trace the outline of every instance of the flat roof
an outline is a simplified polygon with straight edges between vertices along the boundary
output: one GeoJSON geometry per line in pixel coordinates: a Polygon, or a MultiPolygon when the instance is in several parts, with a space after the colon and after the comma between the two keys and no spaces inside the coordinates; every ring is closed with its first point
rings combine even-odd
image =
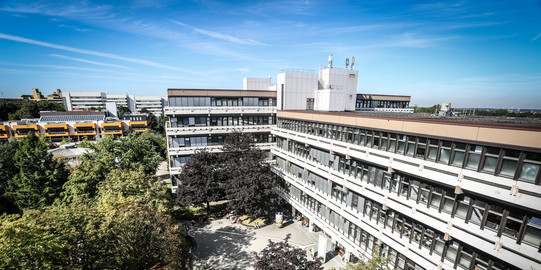
{"type": "Polygon", "coordinates": [[[438,117],[428,114],[405,114],[394,113],[394,114],[351,112],[328,112],[306,111],[278,111],[276,116],[285,118],[350,126],[362,128],[371,128],[393,132],[400,132],[412,134],[419,134],[441,138],[459,139],[464,141],[479,142],[477,141],[493,144],[513,145],[524,147],[541,149],[541,119],[527,119],[533,123],[528,123],[508,120],[508,122],[492,117],[438,117]]]}
{"type": "Polygon", "coordinates": [[[221,89],[185,89],[169,88],[167,91],[167,97],[176,96],[182,96],[205,97],[276,97],[277,94],[276,91],[266,90],[243,90],[221,89]]]}

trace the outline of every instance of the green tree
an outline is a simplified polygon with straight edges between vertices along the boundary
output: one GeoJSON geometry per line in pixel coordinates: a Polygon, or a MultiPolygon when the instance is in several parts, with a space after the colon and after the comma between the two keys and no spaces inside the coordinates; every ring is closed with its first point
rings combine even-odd
{"type": "Polygon", "coordinates": [[[266,161],[266,153],[253,145],[253,139],[251,135],[247,133],[233,132],[227,138],[222,150],[224,172],[224,176],[227,180],[226,198],[228,199],[228,209],[239,215],[247,215],[253,217],[266,217],[271,215],[271,211],[272,199],[275,194],[273,190],[274,185],[274,181],[271,175],[270,167],[266,161]]]}
{"type": "Polygon", "coordinates": [[[58,103],[53,102],[41,101],[30,101],[28,102],[20,103],[18,109],[8,114],[8,118],[12,120],[27,118],[40,118],[40,111],[64,111],[63,105],[58,103]]]}
{"type": "Polygon", "coordinates": [[[27,210],[22,218],[18,214],[6,215],[0,217],[0,255],[0,269],[65,269],[69,261],[69,247],[64,239],[50,230],[50,224],[43,222],[43,214],[37,210],[27,210]]]}
{"type": "Polygon", "coordinates": [[[390,256],[384,257],[380,255],[379,248],[375,246],[372,252],[372,257],[368,260],[366,262],[360,261],[356,263],[348,263],[345,269],[343,270],[389,270],[393,269],[389,266],[391,260],[390,256]]]}
{"type": "Polygon", "coordinates": [[[7,194],[10,183],[14,176],[19,172],[17,167],[15,166],[15,162],[14,157],[18,147],[18,141],[14,140],[16,141],[1,143],[0,146],[0,213],[16,213],[18,210],[12,198],[7,194]]]}
{"type": "Polygon", "coordinates": [[[127,113],[130,113],[130,111],[128,107],[124,106],[119,106],[118,108],[119,118],[122,118],[123,115],[127,113]]]}
{"type": "Polygon", "coordinates": [[[46,151],[52,146],[43,137],[34,135],[31,131],[27,137],[23,138],[19,143],[14,158],[16,167],[19,171],[10,183],[10,194],[19,208],[34,207],[41,207],[51,204],[60,194],[63,185],[66,181],[69,173],[63,161],[55,158],[46,151]]]}
{"type": "Polygon", "coordinates": [[[165,136],[166,126],[166,119],[163,110],[158,118],[158,123],[156,131],[157,131],[164,136],[165,136]]]}
{"type": "Polygon", "coordinates": [[[90,110],[97,111],[101,111],[104,109],[101,107],[91,107],[87,109],[90,110]]]}
{"type": "Polygon", "coordinates": [[[177,205],[186,207],[195,206],[206,206],[207,212],[210,215],[210,202],[215,201],[223,197],[224,189],[223,177],[220,165],[220,158],[218,154],[209,152],[205,149],[202,149],[195,152],[183,167],[180,175],[179,176],[181,183],[178,187],[177,192],[177,197],[176,201],[177,205]]]}
{"type": "MultiPolygon", "coordinates": [[[[22,216],[14,215],[0,217],[0,269],[182,269],[186,264],[185,258],[189,247],[185,235],[185,231],[173,221],[169,215],[172,203],[168,187],[162,182],[153,177],[153,170],[144,167],[155,163],[155,159],[162,159],[163,141],[152,134],[143,134],[115,141],[111,138],[106,138],[94,145],[88,145],[95,151],[83,156],[83,162],[70,176],[62,195],[64,199],[38,209],[24,209],[22,216]],[[149,146],[134,151],[155,158],[147,159],[134,157],[135,153],[127,153],[126,149],[140,147],[143,143],[149,146]],[[127,165],[130,159],[134,164],[127,165]]],[[[44,160],[35,157],[31,160],[44,160]]],[[[20,142],[26,146],[28,142],[20,142]]],[[[37,149],[35,153],[43,153],[37,149]]]]}
{"type": "Polygon", "coordinates": [[[291,246],[287,241],[291,238],[291,234],[288,234],[284,240],[279,242],[273,242],[270,240],[266,248],[261,251],[260,256],[256,256],[255,270],[271,270],[292,269],[323,270],[321,258],[317,258],[314,260],[308,260],[307,255],[305,250],[291,246]]]}
{"type": "Polygon", "coordinates": [[[437,104],[430,107],[413,107],[414,109],[414,113],[426,113],[435,114],[439,112],[440,106],[441,105],[437,104]]]}
{"type": "MultiPolygon", "coordinates": [[[[9,115],[9,114],[17,111],[22,105],[23,104],[12,102],[0,102],[0,119],[1,121],[5,121],[10,120],[9,115]]],[[[15,120],[17,119],[12,119],[15,120]]]]}
{"type": "Polygon", "coordinates": [[[154,175],[160,162],[165,159],[167,155],[167,151],[164,138],[161,138],[150,132],[144,132],[139,137],[133,134],[116,140],[111,136],[107,136],[95,144],[87,144],[86,146],[92,149],[92,153],[84,155],[81,163],[73,172],[64,186],[63,199],[64,203],[70,203],[74,202],[81,203],[89,202],[93,200],[97,194],[98,188],[101,182],[105,180],[110,172],[116,169],[136,171],[140,170],[149,175],[154,175]]]}
{"type": "Polygon", "coordinates": [[[158,126],[158,122],[154,114],[153,113],[149,113],[148,116],[148,127],[153,130],[157,130],[158,126]]]}
{"type": "Polygon", "coordinates": [[[112,170],[112,166],[108,165],[102,160],[91,158],[84,158],[80,165],[76,167],[74,171],[69,175],[68,180],[64,185],[62,195],[62,200],[66,203],[77,203],[81,204],[88,203],[92,203],[98,192],[98,185],[105,180],[108,173],[112,170]]]}

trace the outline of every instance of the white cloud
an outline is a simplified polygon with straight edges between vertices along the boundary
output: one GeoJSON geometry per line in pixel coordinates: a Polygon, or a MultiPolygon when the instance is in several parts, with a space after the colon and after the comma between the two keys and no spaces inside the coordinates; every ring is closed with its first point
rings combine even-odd
{"type": "Polygon", "coordinates": [[[268,44],[263,43],[250,39],[242,39],[232,36],[219,33],[202,29],[198,28],[173,20],[171,20],[171,22],[188,28],[192,29],[197,32],[213,38],[225,40],[234,43],[248,45],[269,46],[268,44]]]}
{"type": "Polygon", "coordinates": [[[50,54],[50,56],[75,61],[97,65],[112,67],[126,69],[132,69],[126,66],[111,64],[93,61],[79,58],[74,58],[62,55],[54,54],[50,54]]]}
{"type": "Polygon", "coordinates": [[[44,42],[11,35],[4,34],[0,33],[0,38],[39,46],[51,48],[67,51],[83,54],[90,55],[123,61],[138,64],[160,68],[179,71],[184,72],[201,75],[199,73],[185,69],[158,63],[147,60],[135,58],[126,57],[114,54],[82,49],[61,45],[44,42]]]}

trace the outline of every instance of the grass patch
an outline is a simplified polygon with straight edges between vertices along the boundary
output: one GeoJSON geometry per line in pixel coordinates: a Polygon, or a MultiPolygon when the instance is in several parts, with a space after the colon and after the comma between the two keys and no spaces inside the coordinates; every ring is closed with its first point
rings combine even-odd
{"type": "Polygon", "coordinates": [[[220,218],[224,217],[227,213],[227,202],[210,206],[210,214],[209,216],[205,207],[192,207],[172,210],[171,216],[177,220],[198,220],[201,218],[220,218]]]}

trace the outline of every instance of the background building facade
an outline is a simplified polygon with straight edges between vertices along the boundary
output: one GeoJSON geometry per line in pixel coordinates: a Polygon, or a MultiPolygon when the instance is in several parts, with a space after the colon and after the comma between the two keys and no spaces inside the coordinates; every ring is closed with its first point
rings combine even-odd
{"type": "Polygon", "coordinates": [[[219,151],[227,136],[233,131],[248,132],[253,135],[256,145],[261,149],[269,151],[274,140],[270,132],[272,126],[276,125],[276,91],[270,91],[200,89],[168,89],[168,101],[169,105],[164,111],[167,118],[166,129],[170,172],[172,180],[172,188],[174,192],[179,183],[177,178],[182,166],[197,149],[206,148],[211,151],[219,151]]]}

